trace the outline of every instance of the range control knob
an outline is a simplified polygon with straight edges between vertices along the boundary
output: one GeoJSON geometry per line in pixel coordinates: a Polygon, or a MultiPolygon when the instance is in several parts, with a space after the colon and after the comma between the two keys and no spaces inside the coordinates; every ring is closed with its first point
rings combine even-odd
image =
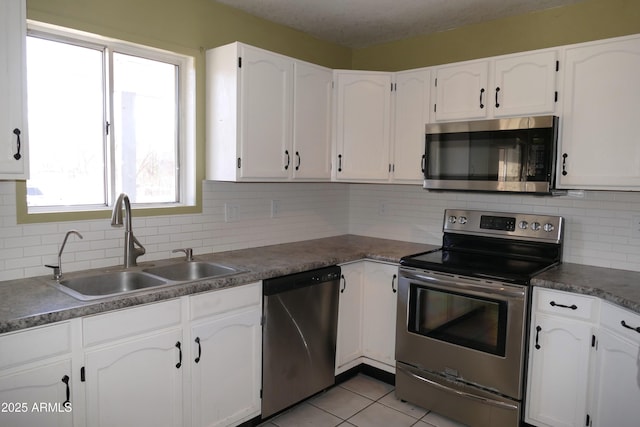
{"type": "Polygon", "coordinates": [[[519,222],[518,227],[523,230],[526,230],[528,227],[528,222],[523,220],[519,222]]]}
{"type": "Polygon", "coordinates": [[[463,216],[461,216],[458,218],[458,222],[461,224],[466,224],[468,220],[467,221],[467,217],[463,216]]]}
{"type": "Polygon", "coordinates": [[[449,216],[448,218],[448,222],[452,224],[455,224],[457,220],[458,219],[454,216],[449,216]]]}
{"type": "Polygon", "coordinates": [[[550,223],[546,223],[543,227],[543,230],[546,232],[551,232],[555,230],[555,229],[554,225],[550,223]]]}
{"type": "Polygon", "coordinates": [[[537,222],[533,222],[531,225],[531,229],[534,231],[539,231],[541,227],[541,224],[537,222]]]}

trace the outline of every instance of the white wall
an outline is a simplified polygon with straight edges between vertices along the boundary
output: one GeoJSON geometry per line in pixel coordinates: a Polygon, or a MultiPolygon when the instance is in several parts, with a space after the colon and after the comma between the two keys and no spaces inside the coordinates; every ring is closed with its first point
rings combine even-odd
{"type": "MultiPolygon", "coordinates": [[[[148,251],[139,261],[169,258],[173,248],[192,247],[195,254],[207,253],[326,237],[348,233],[435,244],[440,244],[444,208],[469,208],[499,211],[547,213],[566,217],[564,261],[640,271],[640,233],[633,230],[632,221],[635,216],[640,217],[640,193],[602,192],[586,192],[584,198],[428,192],[417,186],[323,183],[290,183],[258,184],[205,182],[203,186],[203,214],[156,217],[137,217],[134,211],[134,231],[148,251]],[[225,222],[225,204],[237,208],[237,218],[225,222]],[[279,214],[271,218],[271,200],[279,201],[279,214]]],[[[0,280],[5,280],[51,274],[44,264],[55,264],[59,247],[67,230],[77,229],[85,236],[82,241],[71,235],[63,256],[63,270],[67,272],[122,264],[123,230],[111,227],[108,219],[101,220],[17,225],[15,209],[15,183],[0,181],[0,280]]]]}
{"type": "MultiPolygon", "coordinates": [[[[323,183],[307,183],[257,184],[204,182],[203,187],[203,214],[151,217],[140,217],[133,214],[133,231],[148,251],[139,261],[170,258],[182,254],[172,254],[171,249],[192,247],[195,254],[215,252],[318,238],[348,233],[348,185],[323,183]],[[227,222],[225,218],[225,205],[236,207],[237,218],[227,222]],[[279,201],[279,213],[275,218],[271,218],[271,200],[279,201]]],[[[62,256],[63,271],[73,271],[119,265],[123,262],[123,229],[111,228],[109,219],[99,220],[16,225],[15,182],[0,182],[0,281],[51,274],[44,264],[56,264],[58,251],[66,232],[71,229],[78,229],[85,239],[70,236],[62,256]]]]}
{"type": "Polygon", "coordinates": [[[584,198],[568,197],[543,197],[527,195],[482,194],[478,193],[428,192],[416,186],[395,186],[354,184],[349,189],[349,233],[436,244],[441,244],[443,213],[444,208],[466,208],[496,211],[551,214],[564,216],[566,221],[564,253],[563,262],[568,262],[640,271],[640,227],[631,227],[635,216],[640,223],[640,192],[584,192],[584,198]]]}

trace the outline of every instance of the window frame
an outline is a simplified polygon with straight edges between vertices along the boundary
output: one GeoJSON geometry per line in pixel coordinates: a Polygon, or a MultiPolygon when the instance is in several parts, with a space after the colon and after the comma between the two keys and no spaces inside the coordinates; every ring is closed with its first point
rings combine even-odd
{"type": "MultiPolygon", "coordinates": [[[[113,52],[159,61],[177,66],[178,112],[176,119],[177,131],[177,148],[176,152],[178,168],[177,186],[179,202],[158,203],[132,203],[133,208],[143,210],[145,215],[154,215],[201,212],[201,202],[198,193],[196,162],[196,129],[195,59],[193,56],[67,28],[35,21],[27,20],[27,35],[94,49],[102,50],[104,57],[104,123],[112,123],[113,115],[113,52]]],[[[16,188],[18,223],[58,221],[63,220],[102,218],[105,212],[110,212],[117,195],[113,189],[115,180],[113,156],[115,141],[115,132],[104,133],[103,148],[105,152],[105,195],[106,205],[42,206],[27,206],[26,193],[26,181],[19,182],[16,188]]]]}

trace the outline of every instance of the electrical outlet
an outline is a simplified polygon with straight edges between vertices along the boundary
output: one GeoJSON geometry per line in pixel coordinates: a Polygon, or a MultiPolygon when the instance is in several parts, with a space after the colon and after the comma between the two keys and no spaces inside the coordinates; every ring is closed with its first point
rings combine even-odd
{"type": "Polygon", "coordinates": [[[225,222],[230,222],[237,221],[239,216],[239,206],[237,205],[229,204],[225,204],[225,222]]]}
{"type": "Polygon", "coordinates": [[[280,201],[278,200],[271,200],[271,218],[275,218],[279,216],[280,212],[280,201]]]}
{"type": "Polygon", "coordinates": [[[631,237],[634,238],[640,239],[640,215],[632,215],[631,224],[631,237]]]}

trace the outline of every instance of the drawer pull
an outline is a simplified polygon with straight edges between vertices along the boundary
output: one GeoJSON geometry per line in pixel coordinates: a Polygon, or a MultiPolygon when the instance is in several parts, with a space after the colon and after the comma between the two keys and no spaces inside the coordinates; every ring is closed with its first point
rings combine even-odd
{"type": "Polygon", "coordinates": [[[175,365],[178,370],[181,367],[182,363],[182,353],[181,344],[179,340],[178,342],[176,342],[175,346],[178,350],[179,352],[179,362],[175,365]]]}
{"type": "Polygon", "coordinates": [[[536,332],[535,343],[535,347],[538,351],[541,347],[539,344],[539,334],[542,328],[540,326],[536,326],[536,332]]]}
{"type": "Polygon", "coordinates": [[[555,307],[568,308],[572,310],[576,310],[578,307],[574,304],[570,306],[555,303],[555,301],[551,301],[550,304],[551,306],[555,307]]]}
{"type": "Polygon", "coordinates": [[[199,363],[199,362],[201,358],[201,345],[200,338],[198,337],[196,337],[195,341],[198,345],[198,355],[194,360],[195,363],[199,363]]]}
{"type": "Polygon", "coordinates": [[[622,326],[628,329],[634,330],[635,331],[639,333],[640,333],[640,327],[634,327],[630,326],[623,320],[622,319],[621,324],[622,326]]]}
{"type": "Polygon", "coordinates": [[[392,278],[391,284],[392,292],[395,293],[397,292],[397,290],[394,283],[395,283],[396,279],[397,279],[397,275],[395,273],[392,278]]]}
{"type": "Polygon", "coordinates": [[[346,289],[346,279],[344,275],[341,275],[341,279],[343,280],[343,287],[340,291],[340,293],[344,293],[344,292],[346,289]]]}
{"type": "Polygon", "coordinates": [[[63,403],[63,406],[66,408],[70,402],[70,390],[69,381],[70,379],[68,375],[64,375],[61,380],[65,385],[66,387],[66,399],[63,403]]]}

